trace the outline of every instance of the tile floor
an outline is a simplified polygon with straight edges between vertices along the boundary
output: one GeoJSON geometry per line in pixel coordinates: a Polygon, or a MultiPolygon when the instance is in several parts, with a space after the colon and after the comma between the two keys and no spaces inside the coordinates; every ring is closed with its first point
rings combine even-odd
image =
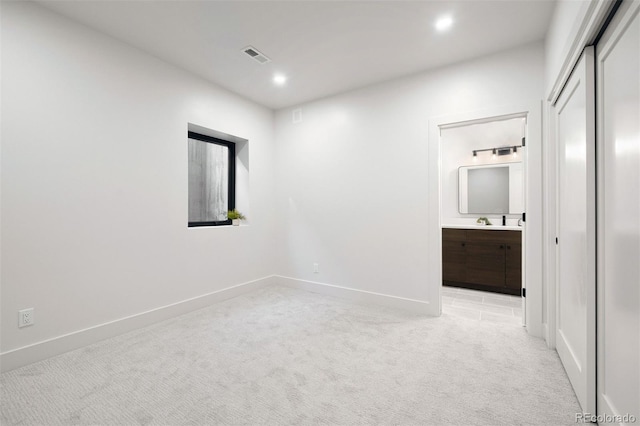
{"type": "Polygon", "coordinates": [[[522,297],[451,287],[443,286],[442,291],[442,308],[443,314],[458,316],[470,319],[522,326],[522,297]]]}

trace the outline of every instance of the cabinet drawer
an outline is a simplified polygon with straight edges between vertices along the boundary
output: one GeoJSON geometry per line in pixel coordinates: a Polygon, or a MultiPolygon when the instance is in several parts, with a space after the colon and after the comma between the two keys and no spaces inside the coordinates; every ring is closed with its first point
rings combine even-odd
{"type": "Polygon", "coordinates": [[[504,244],[507,243],[521,243],[521,231],[499,230],[467,230],[467,241],[472,242],[492,242],[504,244]]]}
{"type": "Polygon", "coordinates": [[[443,241],[462,241],[462,242],[467,240],[467,230],[463,229],[458,229],[442,228],[442,235],[443,241]]]}

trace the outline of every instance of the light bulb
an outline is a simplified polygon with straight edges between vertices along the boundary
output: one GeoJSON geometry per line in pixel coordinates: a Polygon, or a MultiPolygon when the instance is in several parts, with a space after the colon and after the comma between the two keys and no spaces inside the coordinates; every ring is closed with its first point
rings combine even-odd
{"type": "Polygon", "coordinates": [[[452,17],[447,15],[448,16],[443,16],[437,20],[435,26],[437,30],[441,32],[445,31],[451,27],[453,23],[453,19],[452,17]]]}
{"type": "Polygon", "coordinates": [[[281,74],[278,74],[274,76],[273,80],[275,84],[281,86],[285,84],[287,80],[286,76],[285,76],[281,74]]]}

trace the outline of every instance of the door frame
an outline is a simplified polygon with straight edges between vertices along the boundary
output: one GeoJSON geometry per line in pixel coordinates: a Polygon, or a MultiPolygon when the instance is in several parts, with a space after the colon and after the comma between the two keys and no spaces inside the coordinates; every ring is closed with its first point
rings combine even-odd
{"type": "Polygon", "coordinates": [[[525,104],[496,107],[481,110],[436,117],[429,119],[428,175],[428,198],[430,202],[428,210],[428,264],[429,300],[438,304],[431,310],[434,315],[440,315],[442,311],[442,240],[441,223],[442,197],[441,162],[442,142],[440,136],[442,128],[478,123],[509,117],[525,116],[527,120],[526,132],[525,187],[526,223],[523,230],[523,249],[524,253],[523,266],[523,286],[527,287],[526,302],[526,328],[529,334],[538,337],[543,337],[542,250],[542,109],[541,101],[532,101],[525,104]]]}

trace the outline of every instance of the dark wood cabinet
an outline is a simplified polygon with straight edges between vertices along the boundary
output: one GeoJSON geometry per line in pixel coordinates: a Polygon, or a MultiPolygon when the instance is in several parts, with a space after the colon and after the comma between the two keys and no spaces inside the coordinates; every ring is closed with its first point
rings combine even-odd
{"type": "Polygon", "coordinates": [[[508,243],[506,246],[506,255],[505,257],[506,267],[505,286],[509,289],[514,289],[518,295],[521,293],[522,283],[522,251],[521,240],[516,243],[508,243]]]}
{"type": "Polygon", "coordinates": [[[522,270],[521,232],[505,230],[485,230],[444,228],[442,245],[443,249],[443,284],[447,285],[509,294],[520,295],[522,270]]]}
{"type": "Polygon", "coordinates": [[[448,229],[448,238],[443,238],[443,280],[457,282],[466,282],[466,233],[464,230],[452,229],[448,229]]]}

